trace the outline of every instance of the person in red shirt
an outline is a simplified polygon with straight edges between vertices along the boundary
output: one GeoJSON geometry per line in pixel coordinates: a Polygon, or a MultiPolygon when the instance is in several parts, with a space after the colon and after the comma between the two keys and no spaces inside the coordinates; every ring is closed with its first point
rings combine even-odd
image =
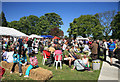
{"type": "Polygon", "coordinates": [[[46,55],[47,60],[49,57],[50,59],[50,52],[48,51],[48,47],[45,47],[43,51],[44,59],[45,57],[45,53],[46,55]]]}
{"type": "Polygon", "coordinates": [[[52,62],[51,54],[48,50],[48,47],[45,47],[43,51],[44,59],[46,54],[47,62],[44,64],[49,65],[49,68],[51,66],[52,62]]]}

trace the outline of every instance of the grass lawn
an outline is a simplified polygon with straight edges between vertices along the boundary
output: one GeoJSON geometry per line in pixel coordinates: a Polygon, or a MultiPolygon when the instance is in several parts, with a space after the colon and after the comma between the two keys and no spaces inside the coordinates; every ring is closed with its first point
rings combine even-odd
{"type": "MultiPolygon", "coordinates": [[[[92,72],[82,71],[72,70],[67,66],[69,65],[63,64],[63,66],[62,71],[59,66],[57,71],[56,69],[53,65],[50,67],[49,67],[45,65],[43,67],[42,62],[42,57],[39,53],[37,56],[37,58],[39,63],[37,64],[41,67],[47,69],[53,72],[53,77],[49,80],[97,80],[99,76],[100,70],[95,70],[92,72]]],[[[2,80],[4,81],[5,80],[33,80],[29,78],[25,78],[22,76],[23,77],[19,77],[19,74],[14,73],[12,74],[8,73],[11,72],[6,69],[6,71],[4,75],[2,80]]],[[[102,63],[101,61],[101,65],[102,67],[102,63]]],[[[91,61],[90,64],[91,66],[91,61]]],[[[73,68],[73,65],[72,66],[73,68]]]]}

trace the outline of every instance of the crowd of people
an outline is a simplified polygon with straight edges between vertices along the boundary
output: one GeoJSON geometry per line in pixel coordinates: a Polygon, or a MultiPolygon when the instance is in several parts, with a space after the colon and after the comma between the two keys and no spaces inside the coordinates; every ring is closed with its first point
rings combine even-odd
{"type": "Polygon", "coordinates": [[[37,53],[42,53],[43,58],[46,58],[45,65],[48,65],[49,67],[53,64],[56,59],[56,61],[58,60],[62,61],[62,63],[68,64],[68,65],[71,69],[72,70],[76,69],[77,70],[86,70],[90,71],[90,66],[91,66],[89,62],[90,62],[89,60],[90,56],[92,60],[100,59],[101,54],[105,58],[102,60],[106,61],[106,55],[109,55],[110,59],[110,65],[112,65],[112,59],[113,57],[117,57],[120,61],[120,41],[118,40],[113,41],[113,39],[111,39],[108,41],[104,39],[105,40],[78,40],[74,39],[70,40],[64,39],[57,39],[45,38],[41,40],[36,38],[29,38],[27,39],[23,37],[18,38],[15,40],[5,39],[5,37],[1,37],[3,38],[2,44],[3,46],[2,51],[3,51],[2,55],[2,59],[3,61],[7,61],[9,63],[13,62],[14,63],[13,65],[10,73],[13,73],[16,65],[18,64],[19,68],[19,72],[21,77],[22,75],[22,71],[21,67],[26,65],[29,64],[31,64],[30,65],[26,71],[26,73],[24,77],[29,77],[29,73],[32,68],[40,67],[38,65],[39,60],[38,62],[36,55],[40,55],[37,53]],[[7,51],[8,52],[13,52],[13,54],[12,56],[8,55],[7,51]],[[27,58],[30,58],[30,62],[28,62],[27,58]],[[71,65],[74,65],[72,69],[71,65]],[[60,56],[60,57],[58,56],[59,54],[60,56]]]}

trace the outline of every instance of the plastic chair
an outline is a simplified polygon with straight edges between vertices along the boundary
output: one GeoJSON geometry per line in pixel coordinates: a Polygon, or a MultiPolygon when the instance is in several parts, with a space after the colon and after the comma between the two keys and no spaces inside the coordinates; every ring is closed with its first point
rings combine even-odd
{"type": "Polygon", "coordinates": [[[62,61],[60,59],[62,55],[63,54],[57,54],[55,56],[55,60],[53,65],[54,67],[56,62],[56,70],[58,66],[58,63],[60,63],[60,69],[62,69],[62,61]],[[58,61],[57,59],[57,55],[58,55],[58,61]]]}
{"type": "Polygon", "coordinates": [[[43,56],[42,64],[44,65],[46,60],[47,60],[46,53],[43,52],[44,55],[43,56]]]}

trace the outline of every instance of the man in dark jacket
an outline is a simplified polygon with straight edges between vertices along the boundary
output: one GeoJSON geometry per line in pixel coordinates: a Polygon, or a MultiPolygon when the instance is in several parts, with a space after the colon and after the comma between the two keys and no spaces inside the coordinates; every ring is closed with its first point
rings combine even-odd
{"type": "Polygon", "coordinates": [[[19,44],[19,54],[21,54],[21,50],[23,45],[23,40],[21,36],[18,40],[19,44]]]}
{"type": "Polygon", "coordinates": [[[31,39],[30,38],[27,42],[28,46],[28,53],[32,53],[32,43],[33,43],[31,39]]]}

